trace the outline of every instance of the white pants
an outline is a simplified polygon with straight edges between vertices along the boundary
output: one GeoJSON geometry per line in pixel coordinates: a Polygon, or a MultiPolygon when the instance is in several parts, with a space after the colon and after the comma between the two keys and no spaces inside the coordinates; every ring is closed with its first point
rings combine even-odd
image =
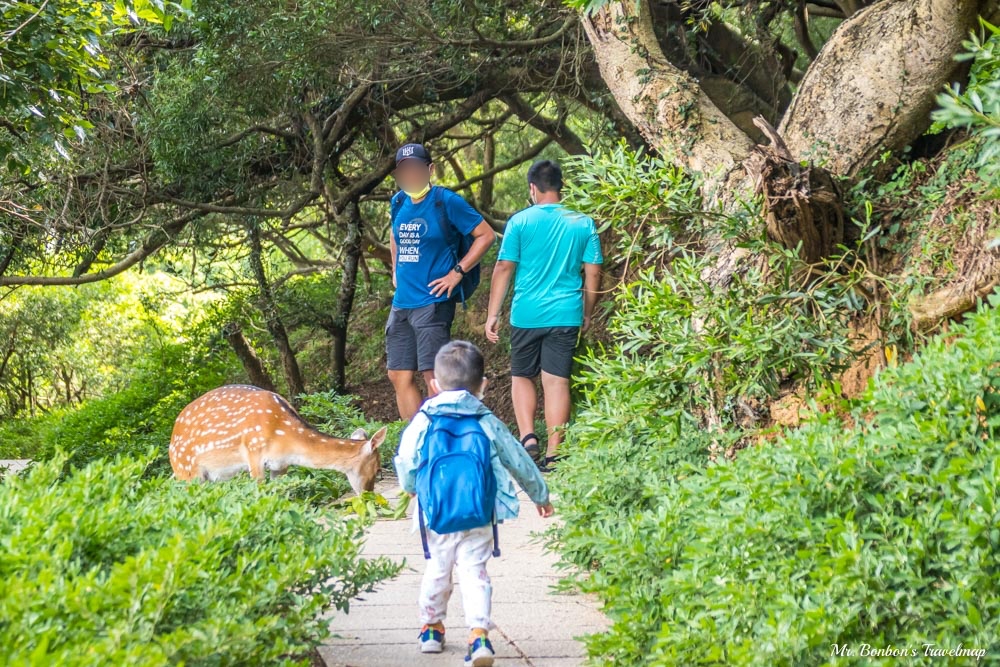
{"type": "Polygon", "coordinates": [[[427,541],[431,558],[425,561],[426,567],[422,582],[419,599],[421,625],[428,625],[445,621],[447,608],[453,588],[452,570],[457,565],[466,621],[469,628],[490,629],[490,619],[492,586],[485,564],[492,554],[493,546],[493,533],[492,524],[481,527],[456,533],[439,534],[427,529],[427,541]]]}

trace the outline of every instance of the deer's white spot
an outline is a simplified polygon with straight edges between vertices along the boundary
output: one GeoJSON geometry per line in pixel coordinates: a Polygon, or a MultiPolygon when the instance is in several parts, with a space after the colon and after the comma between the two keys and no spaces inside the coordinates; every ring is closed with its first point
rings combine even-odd
{"type": "Polygon", "coordinates": [[[280,436],[285,435],[285,432],[283,430],[277,429],[275,430],[275,434],[280,436]]]}

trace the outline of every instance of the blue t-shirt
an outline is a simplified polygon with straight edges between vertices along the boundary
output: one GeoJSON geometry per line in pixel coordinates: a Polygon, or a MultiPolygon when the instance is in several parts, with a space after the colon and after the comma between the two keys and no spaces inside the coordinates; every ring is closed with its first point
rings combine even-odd
{"type": "Polygon", "coordinates": [[[410,309],[448,300],[447,293],[437,297],[431,294],[429,283],[446,275],[462,257],[455,257],[455,249],[443,233],[449,224],[462,235],[470,234],[484,219],[462,196],[442,186],[433,186],[427,196],[415,205],[410,197],[403,195],[403,201],[393,221],[392,232],[396,247],[396,288],[393,299],[393,307],[410,309]]]}
{"type": "Polygon", "coordinates": [[[512,216],[506,225],[498,259],[517,263],[514,280],[514,293],[511,311],[511,325],[521,328],[535,328],[582,325],[584,313],[582,264],[603,264],[603,259],[599,237],[593,220],[560,204],[544,204],[530,207],[512,216]]]}

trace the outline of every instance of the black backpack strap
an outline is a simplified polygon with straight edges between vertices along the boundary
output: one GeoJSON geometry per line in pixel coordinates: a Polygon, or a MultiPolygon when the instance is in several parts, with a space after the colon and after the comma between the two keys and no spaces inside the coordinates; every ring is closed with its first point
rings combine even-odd
{"type": "MultiPolygon", "coordinates": [[[[454,258],[454,262],[457,263],[462,259],[459,255],[462,239],[462,234],[460,230],[452,224],[447,214],[447,209],[441,198],[441,191],[435,192],[435,207],[439,209],[438,223],[445,239],[449,241],[449,246],[452,250],[454,258]],[[452,244],[451,239],[455,239],[452,244]]],[[[457,288],[458,292],[463,308],[467,308],[463,284],[464,280],[464,275],[457,288]]],[[[434,186],[433,190],[438,190],[442,186],[434,186]]]]}
{"type": "Polygon", "coordinates": [[[437,219],[442,234],[452,249],[455,256],[455,262],[459,261],[461,258],[457,256],[460,242],[461,232],[453,225],[448,217],[447,208],[442,200],[442,193],[443,187],[435,185],[432,189],[433,196],[435,197],[434,203],[440,214],[437,219]]]}
{"type": "Polygon", "coordinates": [[[499,557],[501,553],[499,546],[498,535],[498,525],[496,517],[496,511],[494,510],[493,518],[492,522],[493,540],[494,543],[492,555],[495,557],[499,557]]]}
{"type": "Polygon", "coordinates": [[[426,529],[423,513],[418,500],[416,510],[418,514],[422,545],[425,559],[430,560],[430,555],[427,538],[426,529]]]}
{"type": "MultiPolygon", "coordinates": [[[[416,511],[418,515],[418,520],[420,529],[422,545],[425,559],[429,561],[430,557],[424,515],[418,499],[417,504],[416,511]]],[[[427,412],[422,409],[418,410],[418,412],[424,414],[430,424],[431,421],[431,417],[427,412]]]]}

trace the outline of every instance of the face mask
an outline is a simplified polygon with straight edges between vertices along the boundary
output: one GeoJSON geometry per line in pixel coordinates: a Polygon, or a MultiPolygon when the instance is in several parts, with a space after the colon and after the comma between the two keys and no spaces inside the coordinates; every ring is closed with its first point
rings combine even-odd
{"type": "Polygon", "coordinates": [[[426,195],[432,187],[429,182],[423,189],[417,192],[413,192],[404,190],[404,193],[414,200],[420,199],[426,195]]]}

